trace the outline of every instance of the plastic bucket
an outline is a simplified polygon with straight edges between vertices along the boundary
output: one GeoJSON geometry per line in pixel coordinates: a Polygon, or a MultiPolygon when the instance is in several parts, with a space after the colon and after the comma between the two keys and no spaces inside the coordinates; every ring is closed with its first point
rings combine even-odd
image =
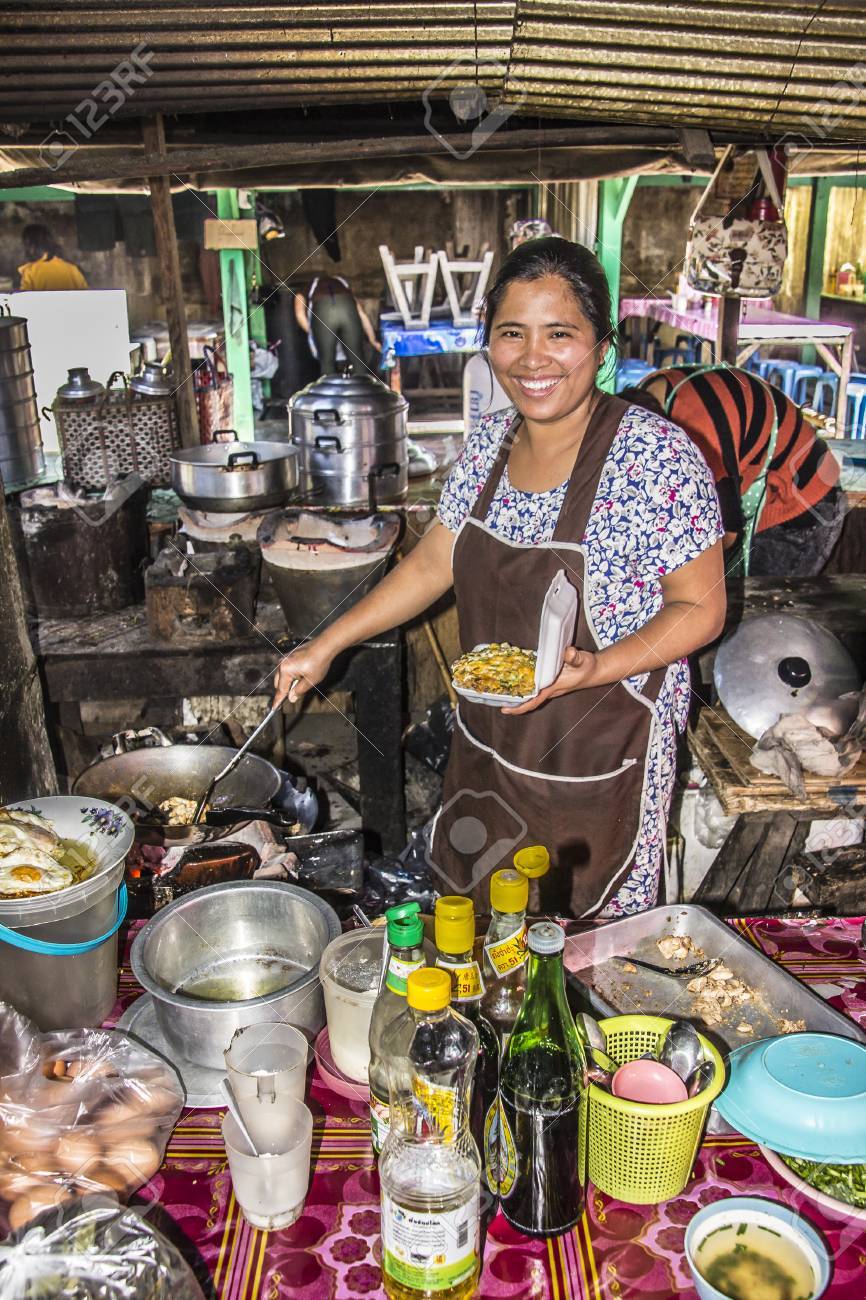
{"type": "MultiPolygon", "coordinates": [[[[629,1204],[657,1204],[681,1193],[688,1181],[711,1104],[725,1084],[725,1067],[719,1052],[703,1035],[699,1035],[704,1053],[715,1065],[715,1076],[696,1097],[670,1104],[645,1104],[614,1096],[595,1084],[590,1084],[581,1117],[579,1141],[579,1163],[598,1190],[629,1204]]],[[[648,1051],[656,1052],[672,1021],[660,1017],[634,1015],[614,1017],[600,1021],[608,1054],[620,1064],[635,1060],[648,1051]]]]}
{"type": "Polygon", "coordinates": [[[20,899],[0,899],[0,998],[34,1021],[41,1030],[89,1027],[103,1023],[116,1002],[118,975],[118,931],[127,911],[127,894],[123,880],[125,860],[135,832],[127,816],[113,805],[87,797],[56,796],[25,801],[13,807],[41,812],[62,836],[83,843],[97,856],[94,874],[80,883],[54,893],[20,899]]]}
{"type": "Polygon", "coordinates": [[[383,950],[384,928],[351,930],[332,941],[322,955],[319,971],[323,991],[331,1052],[335,1065],[346,1077],[367,1084],[370,1058],[369,1032],[373,1009],[377,997],[383,950]],[[374,982],[368,989],[349,988],[340,979],[340,972],[351,968],[362,976],[367,967],[374,982]]]}

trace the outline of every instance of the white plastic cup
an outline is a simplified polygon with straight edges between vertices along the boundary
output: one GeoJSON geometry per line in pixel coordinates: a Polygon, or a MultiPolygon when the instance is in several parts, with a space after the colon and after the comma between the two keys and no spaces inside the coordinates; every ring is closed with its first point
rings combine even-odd
{"type": "Polygon", "coordinates": [[[271,1150],[271,1143],[284,1141],[290,1132],[292,1110],[285,1103],[295,1100],[303,1103],[310,1046],[302,1032],[283,1022],[264,1023],[250,1025],[236,1033],[224,1055],[228,1077],[234,1091],[239,1110],[252,1138],[259,1150],[271,1150]]]}
{"type": "Polygon", "coordinates": [[[279,1141],[258,1148],[261,1154],[252,1154],[234,1119],[227,1112],[222,1121],[222,1131],[236,1199],[247,1222],[258,1229],[269,1231],[285,1228],[295,1222],[302,1213],[309,1183],[312,1130],[312,1114],[304,1103],[294,1098],[285,1097],[282,1103],[288,1122],[279,1141]]]}
{"type": "Polygon", "coordinates": [[[320,959],[319,972],[323,990],[330,1048],[334,1063],[343,1075],[357,1082],[367,1084],[370,1058],[369,1033],[371,1018],[377,996],[382,960],[384,933],[383,928],[355,929],[339,936],[328,945],[320,959]],[[368,963],[373,984],[367,990],[359,990],[347,987],[340,981],[340,969],[349,965],[362,968],[368,963]]]}

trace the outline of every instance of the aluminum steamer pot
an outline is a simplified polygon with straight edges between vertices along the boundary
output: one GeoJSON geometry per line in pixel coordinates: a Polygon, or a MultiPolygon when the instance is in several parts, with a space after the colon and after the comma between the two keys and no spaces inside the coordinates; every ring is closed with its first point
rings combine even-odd
{"type": "Polygon", "coordinates": [[[336,914],[328,904],[309,891],[283,882],[246,880],[213,885],[184,896],[159,911],[141,930],[132,945],[131,962],[136,979],[153,997],[158,1025],[173,1052],[199,1065],[224,1071],[224,1053],[237,1029],[261,1022],[285,1021],[313,1037],[324,1025],[324,1001],[317,968],[323,951],[342,930],[336,914]]]}
{"type": "Polygon", "coordinates": [[[295,447],[283,442],[235,442],[214,443],[175,452],[170,458],[172,487],[185,504],[197,510],[225,513],[245,513],[284,505],[297,487],[299,480],[299,452],[295,447]]]}
{"type": "Polygon", "coordinates": [[[406,425],[407,400],[373,377],[353,374],[347,366],[341,375],[325,375],[296,394],[289,403],[291,441],[300,450],[304,490],[320,504],[343,506],[364,506],[374,510],[381,504],[401,502],[408,489],[408,449],[406,425]]]}

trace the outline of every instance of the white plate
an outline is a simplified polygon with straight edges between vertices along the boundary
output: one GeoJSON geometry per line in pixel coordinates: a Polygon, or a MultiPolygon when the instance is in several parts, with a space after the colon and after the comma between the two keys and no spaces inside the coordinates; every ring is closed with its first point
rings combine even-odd
{"type": "Polygon", "coordinates": [[[769,1165],[796,1190],[835,1216],[854,1219],[866,1223],[866,1208],[859,1208],[819,1190],[803,1179],[791,1169],[777,1153],[759,1144],[759,1148],[769,1165]]]}
{"type": "MultiPolygon", "coordinates": [[[[577,615],[578,598],[576,590],[568,580],[564,569],[559,569],[546,592],[541,612],[535,674],[535,689],[531,694],[520,696],[479,692],[459,686],[452,678],[452,685],[456,693],[469,701],[493,707],[513,707],[529,701],[556,679],[561,668],[565,649],[572,643],[577,615]]],[[[479,643],[472,650],[479,651],[491,643],[479,643]]]]}

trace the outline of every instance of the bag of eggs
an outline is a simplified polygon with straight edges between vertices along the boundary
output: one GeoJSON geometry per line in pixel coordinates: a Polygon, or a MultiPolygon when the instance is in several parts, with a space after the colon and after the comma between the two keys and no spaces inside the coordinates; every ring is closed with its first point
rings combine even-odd
{"type": "Polygon", "coordinates": [[[57,1206],[87,1193],[111,1193],[122,1201],[153,1178],[163,1161],[166,1145],[185,1101],[179,1077],[167,1062],[119,1030],[85,1029],[37,1034],[38,1058],[30,1070],[21,1070],[9,1036],[22,1032],[29,1039],[28,1023],[8,1005],[0,1003],[0,1060],[13,1066],[13,1071],[0,1077],[0,1194],[10,1231],[16,1231],[47,1206],[57,1206]]]}

